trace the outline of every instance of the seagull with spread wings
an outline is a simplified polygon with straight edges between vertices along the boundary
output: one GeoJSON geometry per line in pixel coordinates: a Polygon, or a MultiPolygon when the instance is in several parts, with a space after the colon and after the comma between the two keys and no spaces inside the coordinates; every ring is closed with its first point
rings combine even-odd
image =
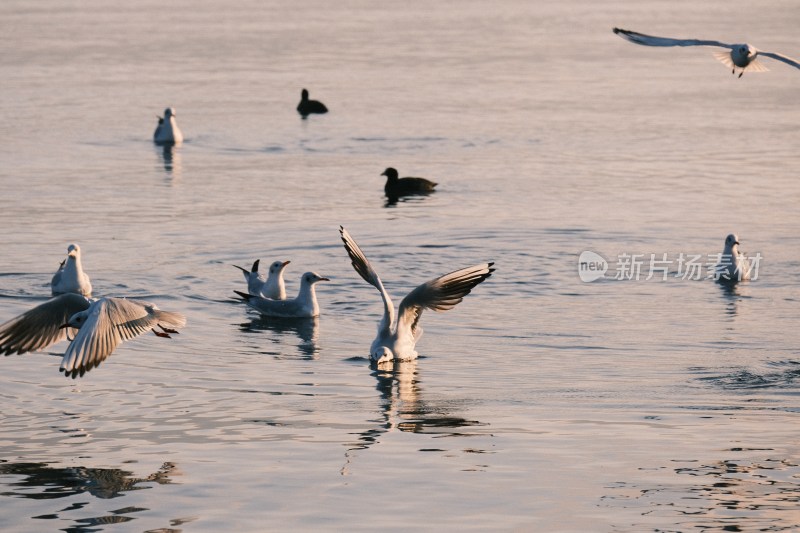
{"type": "Polygon", "coordinates": [[[423,333],[419,321],[423,310],[447,311],[456,306],[472,289],[485,280],[494,272],[493,262],[483,263],[458,270],[423,283],[406,295],[401,302],[396,316],[392,301],[381,280],[358,245],[346,230],[340,226],[340,233],[344,246],[352,261],[352,266],[361,277],[380,291],[384,306],[384,313],[378,327],[378,333],[370,348],[370,358],[373,362],[378,363],[395,360],[413,360],[419,356],[414,347],[423,333]]]}
{"type": "Polygon", "coordinates": [[[737,44],[729,44],[714,40],[690,39],[682,39],[658,37],[618,28],[613,28],[614,33],[627,40],[634,43],[647,46],[668,47],[679,46],[683,47],[690,46],[710,46],[724,48],[728,50],[714,52],[715,57],[735,72],[737,67],[740,69],[739,78],[746,71],[752,71],[756,72],[769,70],[757,59],[762,56],[780,61],[796,68],[800,69],[800,62],[782,54],[760,50],[747,43],[737,44]]]}
{"type": "Polygon", "coordinates": [[[177,333],[176,329],[185,326],[186,320],[182,314],[159,310],[154,304],[141,300],[107,297],[94,300],[75,293],[67,293],[48,300],[0,326],[0,353],[7,355],[25,353],[44,349],[66,338],[71,341],[62,359],[60,369],[66,376],[75,378],[97,366],[110,356],[119,344],[152,330],[157,336],[169,338],[171,333],[177,333]]]}

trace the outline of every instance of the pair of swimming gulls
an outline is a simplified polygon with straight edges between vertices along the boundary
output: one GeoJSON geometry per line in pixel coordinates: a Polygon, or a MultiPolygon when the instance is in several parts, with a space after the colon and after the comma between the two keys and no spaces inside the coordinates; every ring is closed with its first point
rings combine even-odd
{"type": "Polygon", "coordinates": [[[735,73],[737,68],[741,69],[739,75],[740,79],[745,71],[764,71],[769,70],[757,60],[762,56],[777,60],[800,69],[800,62],[782,54],[760,50],[747,43],[731,44],[714,40],[692,39],[682,39],[658,37],[618,28],[613,28],[614,33],[627,40],[640,45],[664,47],[708,46],[724,48],[728,50],[714,53],[715,57],[735,73]]]}
{"type": "MultiPolygon", "coordinates": [[[[107,359],[119,344],[152,330],[157,336],[168,338],[186,324],[186,318],[178,313],[163,311],[151,303],[139,300],[109,297],[92,299],[89,276],[82,270],[80,248],[73,244],[68,247],[68,254],[51,281],[53,298],[0,326],[0,353],[7,355],[41,350],[71,336],[71,341],[62,359],[60,370],[70,377],[81,376],[107,359]]],[[[384,306],[384,313],[370,351],[370,359],[376,362],[413,359],[417,357],[415,346],[422,333],[419,320],[424,309],[443,311],[453,308],[475,287],[494,272],[493,263],[484,263],[455,271],[422,284],[409,293],[401,302],[396,317],[393,304],[379,277],[356,243],[344,228],[340,227],[341,238],[356,271],[380,292],[384,306]]],[[[268,279],[259,277],[257,260],[250,272],[240,266],[248,283],[248,293],[236,292],[253,308],[266,315],[298,318],[318,316],[319,308],[314,290],[315,283],[328,280],[312,271],[302,275],[300,294],[293,300],[280,300],[286,296],[281,273],[289,261],[272,263],[268,279]]]]}

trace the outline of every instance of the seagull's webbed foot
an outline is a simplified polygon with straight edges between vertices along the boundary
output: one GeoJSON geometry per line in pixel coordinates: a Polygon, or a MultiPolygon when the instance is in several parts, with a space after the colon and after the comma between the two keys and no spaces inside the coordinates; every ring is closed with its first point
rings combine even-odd
{"type": "Polygon", "coordinates": [[[742,70],[739,75],[738,78],[741,78],[743,76],[744,70],[742,70]]]}
{"type": "Polygon", "coordinates": [[[163,331],[158,331],[155,329],[152,330],[156,336],[164,338],[171,338],[170,334],[178,334],[178,330],[163,327],[162,325],[158,324],[157,326],[163,331]]]}

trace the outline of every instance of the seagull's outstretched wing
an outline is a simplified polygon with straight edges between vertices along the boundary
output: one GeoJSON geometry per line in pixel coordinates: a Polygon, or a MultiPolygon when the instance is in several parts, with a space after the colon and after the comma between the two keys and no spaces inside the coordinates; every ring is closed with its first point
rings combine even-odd
{"type": "Polygon", "coordinates": [[[733,45],[714,40],[686,39],[678,39],[652,36],[628,30],[617,28],[613,28],[614,33],[625,39],[638,44],[649,46],[669,47],[676,46],[717,46],[732,49],[733,45]]]}
{"type": "Polygon", "coordinates": [[[0,326],[0,353],[7,355],[14,353],[19,354],[43,349],[65,338],[68,330],[62,327],[72,315],[89,308],[91,302],[79,294],[67,293],[53,298],[41,304],[0,326]]]}
{"type": "Polygon", "coordinates": [[[346,250],[351,259],[352,265],[356,272],[366,281],[378,289],[381,294],[384,304],[384,315],[379,325],[379,331],[385,332],[389,330],[394,321],[394,309],[393,304],[389,295],[385,289],[380,278],[358,245],[343,226],[340,226],[340,234],[346,250]]]}
{"type": "Polygon", "coordinates": [[[485,280],[496,270],[492,268],[494,263],[489,262],[458,270],[431,280],[419,286],[409,293],[402,301],[399,308],[398,321],[398,330],[408,327],[414,337],[422,311],[426,308],[438,311],[445,311],[451,309],[460,302],[472,289],[485,280]]]}
{"type": "Polygon", "coordinates": [[[780,54],[772,52],[767,52],[758,50],[758,55],[768,57],[785,63],[796,68],[800,69],[800,62],[787,56],[780,54]]]}
{"type": "Polygon", "coordinates": [[[60,368],[66,375],[74,378],[97,366],[109,356],[119,344],[142,334],[158,326],[165,328],[179,328],[185,326],[186,320],[183,315],[159,310],[156,306],[148,302],[118,298],[103,298],[93,303],[84,322],[63,357],[60,368]]]}
{"type": "Polygon", "coordinates": [[[340,226],[340,234],[346,250],[352,261],[352,265],[356,271],[363,279],[380,290],[382,289],[382,283],[377,273],[372,267],[370,263],[358,245],[344,227],[340,226]]]}

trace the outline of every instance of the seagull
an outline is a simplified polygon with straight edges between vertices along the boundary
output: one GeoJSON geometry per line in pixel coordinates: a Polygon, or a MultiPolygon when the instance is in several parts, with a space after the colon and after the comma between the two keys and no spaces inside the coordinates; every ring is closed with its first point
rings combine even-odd
{"type": "Polygon", "coordinates": [[[297,107],[297,110],[304,120],[309,114],[323,114],[328,112],[327,107],[322,103],[316,100],[309,100],[309,94],[306,89],[302,89],[301,96],[301,100],[297,107]]]}
{"type": "Polygon", "coordinates": [[[733,283],[744,280],[750,280],[751,265],[745,256],[741,254],[738,248],[739,244],[739,240],[737,234],[730,234],[726,237],[723,251],[720,257],[720,262],[715,266],[714,278],[718,281],[725,283],[733,283]]]}
{"type": "Polygon", "coordinates": [[[71,341],[61,361],[60,369],[66,376],[74,378],[83,375],[109,357],[118,345],[151,330],[159,337],[170,338],[171,333],[177,333],[176,329],[185,326],[186,320],[182,314],[160,310],[153,304],[142,300],[108,297],[92,299],[74,293],[67,293],[48,300],[0,326],[0,353],[5,355],[26,353],[43,349],[66,338],[71,341]]]}
{"type": "Polygon", "coordinates": [[[438,183],[419,177],[408,177],[398,178],[398,172],[395,168],[389,167],[380,175],[388,177],[384,189],[386,197],[395,198],[402,195],[432,192],[438,183]]]}
{"type": "Polygon", "coordinates": [[[370,348],[370,359],[376,363],[413,360],[419,357],[415,347],[423,332],[419,322],[423,310],[427,308],[437,311],[445,311],[453,308],[476,286],[488,278],[495,270],[492,262],[484,263],[458,270],[431,280],[418,286],[404,297],[400,304],[396,318],[393,304],[379,277],[357,244],[345,229],[340,225],[340,234],[346,250],[351,258],[353,267],[360,276],[380,291],[384,306],[384,314],[378,326],[378,333],[370,348]]]}
{"type": "Polygon", "coordinates": [[[328,277],[323,277],[314,272],[306,272],[301,278],[301,284],[298,296],[291,300],[277,300],[265,298],[257,295],[249,294],[238,291],[233,291],[238,295],[251,307],[265,316],[288,318],[311,318],[319,315],[319,307],[316,297],[315,284],[322,281],[330,281],[328,277]]]}
{"type": "Polygon", "coordinates": [[[744,72],[749,70],[756,72],[769,70],[756,59],[761,56],[768,57],[785,63],[796,68],[800,68],[800,62],[789,57],[776,53],[759,50],[747,43],[739,44],[729,44],[713,40],[687,39],[677,39],[652,36],[618,28],[613,28],[614,33],[632,42],[643,45],[668,47],[673,46],[713,46],[725,48],[730,51],[713,52],[715,57],[735,72],[737,67],[741,69],[738,77],[741,78],[744,72]]]}
{"type": "Polygon", "coordinates": [[[82,268],[80,247],[76,244],[70,244],[68,247],[68,256],[61,264],[51,280],[51,287],[52,295],[55,296],[67,293],[73,293],[88,297],[91,297],[92,287],[89,276],[84,272],[82,268]]]}
{"type": "Polygon", "coordinates": [[[154,133],[154,143],[161,145],[180,144],[183,140],[183,135],[177,124],[175,109],[171,107],[164,110],[164,117],[158,117],[159,122],[154,133]]]}
{"type": "Polygon", "coordinates": [[[270,266],[268,276],[266,279],[258,272],[260,260],[255,260],[250,271],[242,267],[236,265],[232,265],[242,271],[248,286],[248,293],[254,295],[275,300],[286,300],[286,295],[285,286],[283,276],[283,271],[290,261],[275,261],[270,266]]]}

